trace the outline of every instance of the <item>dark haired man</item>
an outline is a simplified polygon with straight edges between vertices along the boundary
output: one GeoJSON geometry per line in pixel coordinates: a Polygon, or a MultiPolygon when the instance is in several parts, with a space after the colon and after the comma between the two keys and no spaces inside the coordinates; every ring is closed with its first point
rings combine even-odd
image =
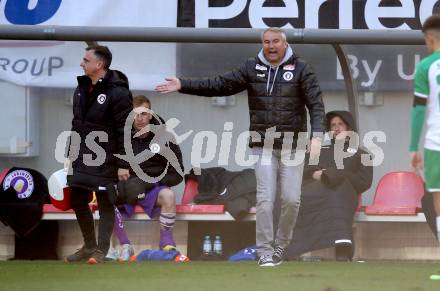
{"type": "Polygon", "coordinates": [[[73,97],[73,109],[72,132],[78,133],[82,141],[78,142],[72,137],[69,146],[69,158],[71,162],[73,173],[68,176],[68,184],[71,189],[71,205],[75,212],[84,240],[84,245],[76,252],[66,258],[67,262],[87,261],[92,264],[104,262],[104,257],[108,250],[114,221],[114,206],[110,203],[106,191],[98,191],[99,187],[121,180],[126,180],[129,176],[129,165],[116,158],[114,154],[124,154],[124,142],[123,138],[125,121],[132,109],[132,97],[129,89],[127,77],[121,72],[109,69],[112,59],[112,54],[106,46],[92,46],[87,48],[80,65],[84,71],[84,75],[77,78],[78,84],[73,97]],[[100,217],[98,241],[96,240],[93,217],[88,205],[90,195],[94,190],[96,193],[100,217]]]}

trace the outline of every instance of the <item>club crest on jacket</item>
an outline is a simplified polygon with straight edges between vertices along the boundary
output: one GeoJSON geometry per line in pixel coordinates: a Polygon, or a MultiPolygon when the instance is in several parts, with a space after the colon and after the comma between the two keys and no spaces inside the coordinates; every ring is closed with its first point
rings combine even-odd
{"type": "Polygon", "coordinates": [[[283,77],[285,81],[289,81],[293,79],[293,73],[289,71],[288,71],[284,73],[283,76],[283,77]]]}
{"type": "Polygon", "coordinates": [[[106,95],[104,94],[100,94],[97,98],[97,102],[102,105],[106,100],[106,95]]]}

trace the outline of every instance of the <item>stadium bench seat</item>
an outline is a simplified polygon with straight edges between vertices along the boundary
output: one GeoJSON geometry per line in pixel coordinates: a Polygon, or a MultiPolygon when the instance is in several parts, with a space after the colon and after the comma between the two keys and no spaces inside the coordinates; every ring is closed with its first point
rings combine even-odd
{"type": "Polygon", "coordinates": [[[225,210],[224,209],[224,205],[212,205],[192,204],[193,200],[198,194],[198,182],[194,179],[188,178],[185,182],[185,186],[183,196],[182,194],[181,204],[176,206],[176,210],[177,214],[182,213],[189,214],[187,213],[192,213],[197,214],[195,213],[206,214],[223,214],[225,210]]]}
{"type": "Polygon", "coordinates": [[[183,196],[182,194],[181,204],[186,205],[191,204],[194,199],[198,194],[198,182],[194,179],[188,178],[185,182],[185,186],[183,196]]]}
{"type": "Polygon", "coordinates": [[[373,204],[365,208],[365,213],[368,215],[417,215],[417,213],[421,208],[421,199],[424,194],[424,183],[420,176],[416,175],[415,173],[402,171],[403,172],[392,172],[387,174],[381,178],[377,186],[373,202],[373,204]]]}
{"type": "MultiPolygon", "coordinates": [[[[194,198],[198,193],[197,189],[198,185],[197,181],[189,178],[186,182],[181,204],[176,205],[176,213],[179,214],[225,214],[224,205],[202,205],[190,204],[194,198]]],[[[67,213],[73,213],[72,209],[65,211],[58,209],[54,205],[50,204],[43,204],[43,213],[58,214],[67,213]]],[[[135,211],[136,214],[140,214],[144,213],[143,209],[139,206],[136,206],[135,211]]],[[[97,210],[97,205],[91,202],[90,207],[93,213],[97,210]]]]}
{"type": "MultiPolygon", "coordinates": [[[[74,213],[73,209],[66,210],[66,211],[58,209],[54,205],[50,204],[44,204],[43,207],[43,213],[74,213]]],[[[92,202],[89,206],[93,214],[97,209],[97,204],[93,203],[92,202]]]]}

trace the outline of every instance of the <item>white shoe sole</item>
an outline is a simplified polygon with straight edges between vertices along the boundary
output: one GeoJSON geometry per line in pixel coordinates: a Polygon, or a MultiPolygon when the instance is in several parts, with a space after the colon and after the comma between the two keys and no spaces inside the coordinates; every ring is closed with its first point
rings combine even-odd
{"type": "Polygon", "coordinates": [[[273,267],[276,265],[273,263],[266,263],[264,264],[258,264],[258,266],[263,267],[273,267]]]}

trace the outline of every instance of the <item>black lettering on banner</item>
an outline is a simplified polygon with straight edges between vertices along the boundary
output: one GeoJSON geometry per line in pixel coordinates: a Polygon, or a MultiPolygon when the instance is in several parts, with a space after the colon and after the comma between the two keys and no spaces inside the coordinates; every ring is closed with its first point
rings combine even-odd
{"type": "Polygon", "coordinates": [[[39,76],[43,74],[46,68],[48,76],[52,76],[55,69],[61,68],[64,64],[64,60],[60,57],[50,56],[46,63],[47,57],[31,59],[20,58],[16,60],[7,58],[0,58],[0,70],[7,71],[11,71],[17,74],[30,74],[33,76],[39,76]]]}
{"type": "Polygon", "coordinates": [[[317,28],[350,29],[420,29],[423,21],[432,14],[440,12],[440,1],[430,0],[326,0],[210,0],[203,1],[188,0],[179,0],[178,9],[178,27],[218,27],[229,28],[233,27],[244,28],[274,26],[289,28],[317,28]]]}
{"type": "Polygon", "coordinates": [[[38,76],[42,74],[44,65],[46,60],[44,57],[40,63],[38,71],[36,71],[37,69],[38,64],[38,60],[36,59],[34,59],[32,63],[31,74],[33,76],[38,76]]]}
{"type": "Polygon", "coordinates": [[[14,73],[20,74],[26,71],[27,68],[29,63],[28,60],[24,59],[19,59],[12,65],[12,69],[14,73]]]}
{"type": "Polygon", "coordinates": [[[52,76],[53,69],[61,68],[63,66],[64,62],[62,58],[58,57],[50,57],[49,60],[48,71],[48,75],[51,76],[52,76]]]}
{"type": "Polygon", "coordinates": [[[0,67],[5,71],[7,71],[6,66],[8,66],[10,64],[10,60],[6,58],[0,58],[0,67]]]}

